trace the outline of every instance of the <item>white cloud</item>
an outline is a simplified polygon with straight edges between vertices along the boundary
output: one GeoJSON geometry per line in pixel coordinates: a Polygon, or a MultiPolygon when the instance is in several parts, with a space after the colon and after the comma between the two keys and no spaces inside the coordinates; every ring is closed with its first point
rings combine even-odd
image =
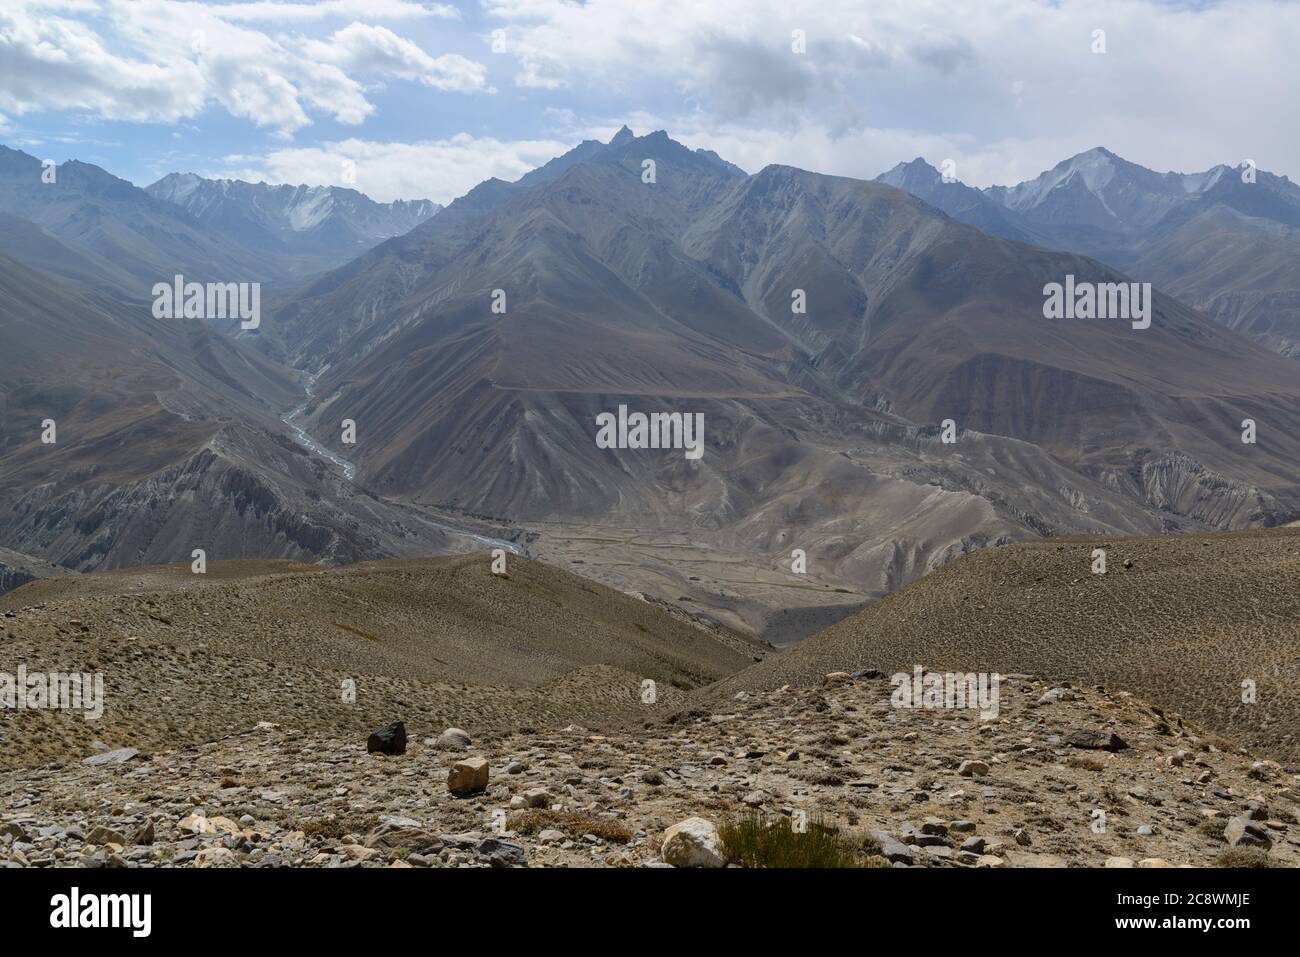
{"type": "MultiPolygon", "coordinates": [[[[96,8],[112,22],[102,35],[92,22],[60,15],[66,12],[83,12],[83,3],[7,0],[0,12],[0,108],[17,117],[30,112],[76,110],[116,121],[173,123],[198,115],[211,103],[284,137],[310,124],[313,113],[326,115],[343,124],[358,125],[375,111],[355,73],[404,76],[439,90],[467,92],[486,89],[484,67],[456,54],[434,57],[388,29],[356,23],[337,32],[331,45],[290,36],[276,37],[233,20],[253,21],[278,10],[303,20],[302,4],[243,4],[212,7],[173,0],[107,0],[96,8]]],[[[437,15],[435,8],[387,0],[378,4],[380,15],[437,15]]],[[[322,5],[337,16],[358,6],[349,0],[322,5]]]]}
{"type": "Polygon", "coordinates": [[[174,121],[201,109],[203,101],[201,73],[193,62],[181,59],[161,62],[111,53],[98,35],[83,24],[19,4],[0,8],[0,107],[16,115],[39,109],[78,109],[135,121],[174,121]]]}
{"type": "Polygon", "coordinates": [[[208,175],[274,183],[351,186],[382,202],[398,199],[431,199],[445,205],[491,176],[511,181],[568,149],[572,144],[558,140],[502,140],[459,134],[450,138],[409,143],[380,142],[351,139],[303,148],[285,148],[258,155],[226,156],[223,168],[208,175]],[[355,182],[349,182],[345,169],[355,170],[355,182]]]}
{"type": "MultiPolygon", "coordinates": [[[[384,81],[402,81],[403,108],[433,113],[434,136],[471,128],[485,145],[541,136],[536,121],[565,116],[566,135],[629,120],[638,131],[660,127],[693,145],[709,148],[751,170],[773,161],[865,179],[914,156],[956,160],[959,177],[976,186],[1030,178],[1072,154],[1100,145],[1153,169],[1191,170],[1253,158],[1263,168],[1300,178],[1300,5],[1254,0],[1170,3],[1144,0],[830,0],[799,4],[783,0],[482,0],[487,23],[454,23],[455,7],[398,0],[197,3],[182,0],[0,0],[0,108],[13,128],[30,112],[75,111],[99,118],[175,124],[216,106],[284,137],[325,116],[345,124],[371,123],[355,142],[378,144],[400,137],[375,113],[384,81]],[[440,118],[429,91],[490,92],[501,68],[516,88],[471,121],[453,111],[440,118]],[[473,29],[492,68],[461,55],[473,29]],[[429,49],[429,23],[447,34],[445,53],[429,49]],[[1108,53],[1091,53],[1093,30],[1106,29],[1108,53]],[[791,50],[794,29],[806,35],[806,53],[791,50]],[[201,53],[191,49],[196,28],[205,40],[201,53]]],[[[393,171],[380,188],[423,186],[393,171]]],[[[487,166],[462,189],[497,169],[487,166]]],[[[390,146],[397,153],[429,145],[390,146]]]]}
{"type": "Polygon", "coordinates": [[[316,20],[334,17],[400,20],[433,17],[458,20],[461,12],[449,4],[410,2],[406,0],[322,0],[312,3],[258,2],[215,4],[209,8],[214,15],[226,20],[250,22],[259,21],[272,21],[279,22],[316,20]]]}
{"type": "Polygon", "coordinates": [[[949,150],[970,183],[983,185],[1031,176],[1078,151],[1104,144],[1127,158],[1158,169],[1201,168],[1250,156],[1272,170],[1300,174],[1300,27],[1300,5],[1248,0],[1196,5],[1139,0],[942,0],[825,0],[800,6],[784,0],[665,0],[643,4],[609,0],[486,0],[486,10],[503,31],[504,53],[516,60],[516,85],[617,94],[632,108],[650,109],[707,131],[729,129],[755,153],[798,157],[801,142],[850,175],[872,176],[909,154],[886,156],[880,145],[949,150]],[[1106,29],[1107,53],[1091,53],[1094,29],[1106,29]],[[791,33],[805,31],[807,53],[792,52],[791,33]]]}
{"type": "Polygon", "coordinates": [[[486,68],[481,64],[455,54],[448,54],[436,57],[429,55],[416,44],[383,27],[354,22],[333,34],[328,41],[307,41],[303,50],[313,59],[330,63],[350,71],[390,76],[419,82],[437,89],[461,92],[472,92],[486,89],[486,68]]]}

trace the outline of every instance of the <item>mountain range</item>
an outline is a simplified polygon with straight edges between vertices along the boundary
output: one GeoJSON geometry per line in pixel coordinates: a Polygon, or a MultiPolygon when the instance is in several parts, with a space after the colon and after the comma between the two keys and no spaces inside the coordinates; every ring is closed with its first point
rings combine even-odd
{"type": "Polygon", "coordinates": [[[180,207],[205,226],[224,234],[237,235],[243,244],[256,250],[303,259],[322,269],[342,264],[386,239],[403,234],[430,217],[442,207],[427,200],[378,203],[354,189],[333,186],[273,185],[226,179],[208,179],[189,173],[168,175],[145,188],[150,195],[180,207]]]}
{"type": "Polygon", "coordinates": [[[1032,180],[1013,186],[977,190],[943,174],[920,158],[893,168],[876,179],[909,192],[958,220],[1005,237],[1089,255],[1154,285],[1267,347],[1291,357],[1300,357],[1300,185],[1246,163],[1234,168],[1223,164],[1199,173],[1157,173],[1130,162],[1105,149],[1095,148],[1066,160],[1032,180]]]}
{"type": "Polygon", "coordinates": [[[237,281],[291,284],[338,265],[435,214],[440,206],[427,200],[379,204],[355,190],[334,187],[278,186],[206,179],[190,174],[170,174],[144,190],[95,166],[73,160],[47,170],[40,159],[0,145],[0,252],[57,276],[127,299],[149,298],[153,283],[180,273],[197,281],[237,281]]]}
{"type": "MultiPolygon", "coordinates": [[[[609,143],[588,141],[511,184],[491,178],[446,207],[371,204],[357,193],[166,177],[145,191],[85,164],[63,164],[57,186],[40,183],[40,162],[12,150],[0,154],[1,391],[7,408],[0,444],[0,544],[77,571],[188,559],[197,546],[216,558],[263,557],[340,561],[463,550],[491,543],[567,564],[593,578],[783,641],[817,628],[774,623],[793,610],[838,615],[979,547],[1073,532],[1112,535],[1241,528],[1285,523],[1300,513],[1300,367],[1251,323],[1207,315],[1178,282],[1157,280],[1141,263],[1202,255],[1197,230],[1234,216],[1281,261],[1287,247],[1282,222],[1294,186],[1264,173],[1242,193],[1225,173],[1178,181],[1138,176],[1109,155],[1011,191],[979,191],[939,181],[914,163],[872,183],[772,165],[750,176],[713,153],[623,128],[609,143]],[[202,281],[268,281],[267,314],[255,332],[198,320],[154,320],[144,299],[152,283],[178,272],[202,281]],[[1081,283],[1155,282],[1150,329],[1121,320],[1045,319],[1044,287],[1070,278],[1081,283]],[[597,415],[630,411],[704,417],[704,457],[694,461],[677,449],[599,448],[597,415]],[[59,442],[42,444],[39,425],[54,418],[59,442]],[[326,259],[375,243],[333,269],[326,259]],[[1258,441],[1242,442],[1243,420],[1257,423],[1258,441]]],[[[1283,326],[1263,287],[1236,291],[1283,326]]]]}

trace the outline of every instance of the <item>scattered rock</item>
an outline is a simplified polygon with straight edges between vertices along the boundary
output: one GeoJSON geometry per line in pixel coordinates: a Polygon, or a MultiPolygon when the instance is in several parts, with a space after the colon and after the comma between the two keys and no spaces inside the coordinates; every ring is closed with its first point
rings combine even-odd
{"type": "Polygon", "coordinates": [[[127,843],[127,837],[120,831],[103,826],[97,826],[90,831],[86,838],[87,843],[99,845],[114,844],[124,847],[127,843]]]}
{"type": "Polygon", "coordinates": [[[28,834],[20,825],[15,822],[9,822],[0,827],[0,836],[11,836],[15,842],[24,843],[29,840],[28,834]]]}
{"type": "Polygon", "coordinates": [[[676,824],[665,831],[661,847],[661,857],[664,862],[678,868],[720,868],[725,866],[725,861],[721,855],[721,843],[717,828],[710,821],[697,817],[691,817],[676,824]]]}
{"type": "Polygon", "coordinates": [[[870,836],[875,839],[880,846],[882,855],[888,860],[895,863],[913,864],[913,851],[908,845],[903,843],[887,832],[879,831],[871,831],[870,836]]]}
{"type": "Polygon", "coordinates": [[[224,847],[219,846],[208,848],[198,851],[193,860],[192,866],[198,868],[234,868],[239,866],[240,862],[233,851],[224,847]]]}
{"type": "Polygon", "coordinates": [[[95,766],[122,763],[136,757],[140,752],[133,748],[121,748],[113,750],[101,752],[83,759],[83,764],[95,766]]]}
{"type": "Polygon", "coordinates": [[[549,792],[544,788],[532,788],[524,792],[522,796],[526,807],[531,808],[545,808],[553,803],[553,799],[549,792]]]}
{"type": "Polygon", "coordinates": [[[1128,744],[1113,732],[1095,731],[1076,731],[1068,736],[1064,742],[1067,746],[1079,749],[1096,750],[1103,750],[1111,752],[1116,752],[1127,748],[1128,744]]]}
{"type": "Polygon", "coordinates": [[[449,792],[457,796],[466,796],[481,792],[487,788],[489,780],[489,765],[485,759],[476,757],[457,760],[448,771],[447,785],[449,792]]]}
{"type": "Polygon", "coordinates": [[[396,721],[379,728],[370,735],[367,742],[367,752],[389,755],[400,755],[406,753],[407,737],[403,721],[396,721]]]}
{"type": "Polygon", "coordinates": [[[474,849],[476,857],[487,862],[493,867],[501,868],[527,865],[527,856],[526,849],[520,844],[495,837],[489,837],[479,842],[474,849]]]}
{"type": "Polygon", "coordinates": [[[1265,827],[1254,821],[1242,816],[1236,816],[1229,819],[1224,831],[1224,838],[1231,847],[1246,846],[1254,846],[1261,847],[1267,850],[1272,847],[1272,840],[1265,827]]]}
{"type": "Polygon", "coordinates": [[[471,746],[472,742],[470,735],[462,729],[452,727],[446,730],[436,739],[434,746],[441,750],[466,750],[471,746]]]}

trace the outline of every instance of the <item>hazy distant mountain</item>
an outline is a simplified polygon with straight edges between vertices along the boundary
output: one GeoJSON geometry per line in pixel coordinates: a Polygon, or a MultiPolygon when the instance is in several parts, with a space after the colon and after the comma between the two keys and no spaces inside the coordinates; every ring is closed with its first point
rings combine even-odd
{"type": "Polygon", "coordinates": [[[1031,242],[1037,237],[1015,221],[1015,214],[1007,211],[1001,203],[978,190],[965,185],[954,179],[945,182],[940,171],[919,157],[910,162],[902,163],[877,177],[876,181],[901,189],[921,199],[958,220],[978,227],[989,233],[1007,238],[1031,242]]]}
{"type": "Polygon", "coordinates": [[[251,183],[227,179],[207,179],[192,173],[171,173],[146,188],[150,196],[178,205],[205,225],[238,237],[244,245],[261,250],[309,257],[323,267],[342,264],[387,239],[401,235],[435,214],[442,207],[428,200],[378,203],[354,189],[330,186],[313,187],[251,183]]]}
{"type": "Polygon", "coordinates": [[[193,548],[203,548],[211,558],[255,556],[342,560],[444,552],[454,547],[447,529],[407,509],[365,496],[340,477],[337,469],[293,440],[281,416],[305,397],[295,376],[207,322],[154,319],[146,302],[130,302],[87,290],[0,254],[0,543],[19,552],[80,571],[152,562],[188,562],[193,548]],[[47,422],[54,430],[44,442],[47,422]]]}
{"type": "Polygon", "coordinates": [[[892,187],[771,166],[750,177],[657,133],[579,149],[515,185],[489,180],[430,221],[318,280],[270,322],[299,364],[323,371],[311,413],[317,440],[337,448],[337,421],[353,418],[366,436],[351,451],[362,481],[383,494],[523,520],[598,520],[642,529],[701,528],[723,534],[737,553],[779,561],[795,543],[846,579],[890,588],[978,545],[1073,529],[1137,531],[1272,523],[1300,508],[1300,369],[1158,293],[1152,328],[1135,332],[1127,322],[1044,320],[1042,287],[1065,279],[1119,281],[1116,270],[1079,256],[1014,244],[953,220],[892,187]],[[697,464],[674,452],[600,450],[594,441],[595,416],[623,404],[633,409],[704,413],[707,451],[697,464]],[[1248,415],[1270,423],[1269,445],[1242,445],[1239,422],[1248,415]],[[938,424],[949,417],[965,432],[955,446],[940,443],[938,424]],[[792,313],[792,293],[806,292],[807,314],[792,313]],[[490,310],[497,289],[507,296],[505,315],[490,310]],[[646,159],[655,160],[656,180],[643,182],[646,159]]]}
{"type": "Polygon", "coordinates": [[[1090,255],[1155,285],[1273,350],[1300,358],[1300,188],[1289,180],[1258,169],[1250,183],[1244,169],[1220,165],[1199,173],[1155,173],[1099,147],[1071,158],[1031,180],[1012,187],[994,187],[981,191],[956,183],[942,184],[939,172],[920,159],[895,168],[878,179],[908,191],[957,219],[996,234],[1090,255]]]}
{"type": "Polygon", "coordinates": [[[106,286],[129,298],[149,299],[152,285],[179,273],[198,281],[268,281],[288,275],[289,264],[279,257],[260,253],[204,225],[184,211],[93,165],[73,160],[56,167],[54,183],[43,182],[41,161],[23,152],[0,146],[0,214],[30,222],[31,227],[9,221],[2,250],[33,267],[64,275],[100,289],[106,286]],[[23,233],[32,243],[15,239],[23,233]],[[56,247],[71,254],[50,252],[56,247]]]}
{"type": "Polygon", "coordinates": [[[1202,174],[1159,174],[1124,160],[1104,148],[1095,148],[1064,161],[1036,178],[1011,188],[992,187],[985,193],[1029,221],[1047,226],[1092,225],[1103,230],[1120,232],[1151,227],[1176,206],[1215,182],[1226,168],[1220,167],[1202,174]]]}

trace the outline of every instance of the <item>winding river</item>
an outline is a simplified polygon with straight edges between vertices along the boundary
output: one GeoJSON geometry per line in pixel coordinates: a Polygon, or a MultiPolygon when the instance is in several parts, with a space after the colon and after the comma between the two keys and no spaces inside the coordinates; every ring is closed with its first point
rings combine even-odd
{"type": "MultiPolygon", "coordinates": [[[[324,458],[340,470],[344,479],[350,483],[355,480],[356,466],[341,456],[317,442],[298,421],[303,416],[315,396],[314,387],[320,372],[308,376],[305,385],[305,399],[300,405],[282,416],[282,420],[291,430],[297,442],[307,450],[324,458]]],[[[514,554],[524,554],[517,544],[475,533],[431,519],[420,512],[420,519],[430,525],[440,529],[448,534],[464,538],[490,549],[500,548],[514,554]]]]}

